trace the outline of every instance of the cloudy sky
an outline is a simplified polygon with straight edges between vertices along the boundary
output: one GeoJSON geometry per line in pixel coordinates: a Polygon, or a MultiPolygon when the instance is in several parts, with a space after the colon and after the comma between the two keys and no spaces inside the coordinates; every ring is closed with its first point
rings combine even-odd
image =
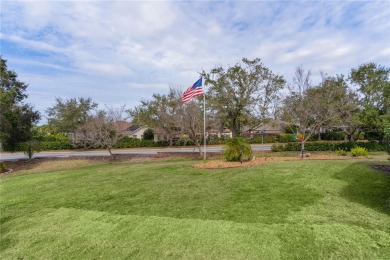
{"type": "Polygon", "coordinates": [[[53,105],[55,98],[91,97],[102,108],[126,104],[128,108],[138,105],[140,100],[150,98],[153,93],[167,93],[169,86],[185,89],[199,78],[199,72],[209,70],[218,65],[226,67],[236,64],[244,57],[251,59],[258,58],[275,73],[282,75],[290,82],[295,69],[299,64],[312,71],[314,81],[320,79],[319,74],[321,70],[329,75],[340,74],[347,75],[351,69],[367,62],[374,62],[390,68],[390,1],[190,1],[99,1],[95,0],[63,1],[13,1],[1,0],[1,55],[7,62],[8,68],[14,70],[22,81],[28,84],[28,102],[41,112],[45,123],[45,109],[53,105]]]}

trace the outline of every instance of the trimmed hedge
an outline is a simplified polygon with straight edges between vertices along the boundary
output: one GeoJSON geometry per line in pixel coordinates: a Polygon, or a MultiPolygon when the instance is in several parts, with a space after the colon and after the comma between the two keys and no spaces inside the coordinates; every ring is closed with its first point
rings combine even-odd
{"type": "Polygon", "coordinates": [[[278,136],[277,141],[283,143],[288,143],[294,140],[292,138],[293,134],[281,134],[279,135],[278,136]]]}
{"type": "MultiPolygon", "coordinates": [[[[309,142],[305,144],[305,151],[329,151],[344,150],[349,151],[353,148],[358,146],[366,149],[369,151],[385,151],[385,147],[383,144],[376,142],[309,142]]],[[[286,144],[276,144],[272,146],[272,151],[299,151],[301,148],[301,143],[288,143],[286,144]]]]}
{"type": "Polygon", "coordinates": [[[123,138],[115,144],[114,144],[113,148],[127,148],[146,147],[155,147],[157,143],[152,140],[143,140],[135,138],[127,137],[125,137],[123,138]]]}
{"type": "Polygon", "coordinates": [[[41,150],[62,150],[73,149],[74,147],[69,142],[65,141],[53,141],[47,142],[43,141],[45,142],[41,142],[41,150]]]}
{"type": "Polygon", "coordinates": [[[249,143],[254,144],[261,144],[262,142],[265,143],[275,143],[277,141],[277,137],[273,136],[264,136],[262,141],[262,137],[256,137],[249,140],[248,139],[249,143]]]}

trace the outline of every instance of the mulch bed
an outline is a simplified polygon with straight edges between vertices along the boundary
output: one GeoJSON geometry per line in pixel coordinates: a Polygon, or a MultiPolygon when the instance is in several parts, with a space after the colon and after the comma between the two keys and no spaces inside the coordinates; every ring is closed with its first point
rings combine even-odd
{"type": "Polygon", "coordinates": [[[247,160],[242,162],[229,162],[225,160],[215,160],[199,163],[195,165],[196,168],[211,169],[227,168],[244,167],[256,165],[266,164],[275,162],[288,161],[311,160],[346,160],[351,158],[344,156],[337,156],[317,155],[312,155],[314,156],[306,157],[266,157],[256,158],[252,160],[247,160]]]}
{"type": "Polygon", "coordinates": [[[390,174],[390,165],[375,165],[371,167],[373,168],[373,169],[385,172],[385,173],[390,174]]]}

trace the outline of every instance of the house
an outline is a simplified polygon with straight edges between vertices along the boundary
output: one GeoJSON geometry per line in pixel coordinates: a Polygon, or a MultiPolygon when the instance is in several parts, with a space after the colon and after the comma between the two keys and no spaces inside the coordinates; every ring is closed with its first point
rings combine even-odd
{"type": "Polygon", "coordinates": [[[148,127],[143,125],[131,125],[131,126],[124,130],[123,133],[125,135],[130,137],[139,139],[143,139],[144,132],[148,129],[148,127]]]}
{"type": "Polygon", "coordinates": [[[285,133],[285,127],[289,124],[287,123],[282,121],[276,120],[271,120],[262,125],[254,127],[245,127],[242,132],[242,135],[247,138],[251,138],[258,137],[262,135],[267,136],[276,136],[280,134],[285,133]]]}
{"type": "MultiPolygon", "coordinates": [[[[206,136],[212,138],[218,137],[219,138],[223,137],[226,138],[230,138],[232,137],[232,133],[228,128],[224,128],[223,131],[222,131],[215,129],[211,129],[206,131],[206,136]]],[[[168,140],[169,138],[167,134],[161,129],[159,128],[155,128],[154,131],[154,141],[168,140]]],[[[182,133],[181,134],[180,129],[175,129],[177,130],[175,134],[174,133],[172,139],[175,140],[179,140],[188,139],[188,134],[182,133]]],[[[199,133],[196,135],[203,136],[203,131],[202,133],[199,133]]],[[[174,132],[176,131],[171,131],[174,132]]]]}
{"type": "MultiPolygon", "coordinates": [[[[169,134],[167,134],[162,128],[158,128],[158,127],[153,130],[154,136],[154,141],[156,142],[165,140],[169,140],[169,134]]],[[[188,138],[188,135],[182,134],[181,135],[180,128],[176,127],[173,129],[172,130],[172,139],[175,140],[183,139],[188,138]]]]}
{"type": "Polygon", "coordinates": [[[221,130],[211,129],[208,131],[208,135],[212,138],[214,137],[223,138],[232,138],[232,134],[231,130],[225,127],[221,132],[221,130]]]}
{"type": "Polygon", "coordinates": [[[136,125],[126,121],[118,121],[117,124],[119,129],[123,135],[128,136],[133,138],[142,139],[145,131],[149,128],[148,127],[143,125],[136,125]]]}

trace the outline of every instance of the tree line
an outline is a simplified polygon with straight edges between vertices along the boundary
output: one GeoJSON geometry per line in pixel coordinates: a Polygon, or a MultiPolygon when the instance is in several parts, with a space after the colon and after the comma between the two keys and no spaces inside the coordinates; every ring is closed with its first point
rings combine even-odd
{"type": "MultiPolygon", "coordinates": [[[[293,133],[300,135],[302,151],[307,140],[317,133],[337,128],[345,133],[351,141],[355,135],[363,131],[377,136],[378,140],[384,141],[390,122],[390,69],[375,63],[366,63],[351,69],[348,75],[327,75],[321,71],[321,83],[313,84],[311,71],[300,66],[296,68],[293,79],[290,83],[281,75],[275,73],[263,64],[259,58],[251,60],[245,58],[236,64],[228,67],[218,66],[208,71],[201,71],[199,76],[203,78],[205,85],[206,104],[204,112],[202,96],[185,103],[181,102],[182,89],[170,87],[168,94],[155,93],[149,99],[141,100],[139,105],[130,109],[126,107],[98,109],[98,105],[90,98],[81,97],[66,99],[57,96],[54,105],[45,111],[48,119],[47,127],[53,134],[64,133],[72,138],[72,143],[86,148],[93,147],[105,147],[111,152],[113,146],[121,137],[121,129],[117,122],[131,118],[133,123],[146,125],[164,135],[172,145],[175,138],[185,136],[200,148],[203,130],[203,114],[206,113],[207,132],[213,129],[222,132],[224,128],[230,129],[234,138],[241,135],[243,128],[256,130],[271,119],[281,120],[288,123],[293,133]]],[[[7,68],[6,60],[1,57],[0,120],[0,139],[3,150],[15,150],[19,143],[31,140],[34,133],[34,126],[42,116],[32,105],[25,103],[27,84],[18,80],[15,72],[7,68]]]]}

